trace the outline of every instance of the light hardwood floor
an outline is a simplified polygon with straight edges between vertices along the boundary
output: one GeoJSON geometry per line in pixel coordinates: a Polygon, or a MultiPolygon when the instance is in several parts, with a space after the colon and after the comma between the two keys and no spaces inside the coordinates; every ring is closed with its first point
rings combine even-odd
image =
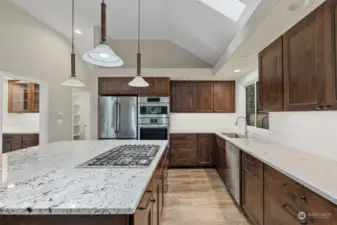
{"type": "Polygon", "coordinates": [[[167,200],[162,219],[161,225],[250,225],[250,224],[242,213],[238,209],[228,193],[216,171],[212,169],[172,169],[168,171],[169,173],[169,178],[168,182],[169,186],[169,191],[167,195],[167,200]]]}

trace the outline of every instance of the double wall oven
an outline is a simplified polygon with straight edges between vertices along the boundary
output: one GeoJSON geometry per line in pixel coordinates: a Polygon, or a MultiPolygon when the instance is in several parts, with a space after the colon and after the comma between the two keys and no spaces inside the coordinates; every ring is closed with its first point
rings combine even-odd
{"type": "Polygon", "coordinates": [[[138,138],[141,140],[169,140],[169,125],[170,103],[170,97],[138,97],[138,138]]]}

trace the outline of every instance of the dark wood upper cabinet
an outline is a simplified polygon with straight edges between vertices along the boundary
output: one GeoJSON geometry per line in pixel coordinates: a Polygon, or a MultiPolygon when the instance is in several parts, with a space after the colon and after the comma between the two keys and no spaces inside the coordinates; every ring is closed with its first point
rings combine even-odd
{"type": "Polygon", "coordinates": [[[171,112],[189,112],[194,111],[195,107],[194,91],[193,84],[190,82],[182,82],[176,81],[178,82],[171,82],[171,112]]]}
{"type": "Polygon", "coordinates": [[[259,53],[259,88],[259,109],[266,111],[282,111],[284,102],[283,99],[283,41],[281,37],[275,41],[259,53]]]}
{"type": "Polygon", "coordinates": [[[128,83],[133,79],[130,77],[126,78],[112,77],[114,78],[108,77],[100,77],[98,80],[98,91],[99,95],[120,95],[124,94],[135,95],[137,94],[137,88],[129,86],[128,83]]]}
{"type": "Polygon", "coordinates": [[[324,89],[324,98],[325,100],[323,108],[326,109],[330,109],[337,110],[337,28],[337,0],[328,0],[324,5],[324,36],[325,50],[324,48],[325,53],[325,57],[329,59],[334,59],[332,60],[325,60],[324,65],[326,70],[324,84],[325,82],[324,89]]]}
{"type": "Polygon", "coordinates": [[[171,81],[171,112],[224,112],[228,113],[235,112],[235,82],[231,81],[171,81]]]}
{"type": "Polygon", "coordinates": [[[233,81],[215,81],[213,86],[214,92],[214,98],[213,96],[214,102],[214,112],[234,113],[235,111],[235,82],[233,81]]]}
{"type": "Polygon", "coordinates": [[[12,80],[14,81],[8,81],[8,112],[11,113],[30,113],[39,112],[40,93],[39,84],[29,83],[17,81],[12,80]]]}
{"type": "Polygon", "coordinates": [[[198,112],[213,112],[213,82],[195,82],[194,86],[195,90],[195,111],[198,112]]]}
{"type": "Polygon", "coordinates": [[[198,165],[212,165],[212,154],[214,150],[214,142],[215,142],[213,134],[198,134],[198,165]]]}
{"type": "Polygon", "coordinates": [[[323,7],[319,7],[284,34],[283,39],[284,52],[283,50],[284,62],[284,106],[286,111],[314,110],[323,106],[323,100],[322,96],[323,86],[323,81],[322,77],[325,73],[324,66],[324,58],[324,28],[324,14],[323,7]]]}
{"type": "Polygon", "coordinates": [[[138,95],[141,96],[169,96],[170,94],[170,79],[167,77],[144,77],[145,81],[149,83],[149,87],[139,88],[138,89],[138,95]]]}

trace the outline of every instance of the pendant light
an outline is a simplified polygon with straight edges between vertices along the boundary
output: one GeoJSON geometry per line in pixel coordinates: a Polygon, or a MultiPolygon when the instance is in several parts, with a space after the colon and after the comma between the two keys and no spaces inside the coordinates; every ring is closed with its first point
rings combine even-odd
{"type": "Polygon", "coordinates": [[[122,59],[114,53],[114,51],[109,47],[107,43],[106,26],[106,7],[107,7],[104,1],[105,0],[103,0],[101,4],[101,40],[97,47],[83,55],[83,59],[87,62],[94,65],[105,67],[119,67],[123,65],[124,63],[122,59]]]}
{"type": "Polygon", "coordinates": [[[149,85],[143,78],[141,75],[141,61],[140,44],[140,0],[138,0],[138,45],[137,62],[137,75],[130,83],[129,81],[129,86],[138,87],[148,87],[149,85]]]}
{"type": "Polygon", "coordinates": [[[75,87],[83,87],[85,86],[81,81],[77,79],[76,74],[76,66],[75,61],[76,59],[74,51],[74,0],[72,0],[72,45],[71,62],[71,75],[69,79],[63,82],[62,81],[62,85],[66,86],[75,87]]]}

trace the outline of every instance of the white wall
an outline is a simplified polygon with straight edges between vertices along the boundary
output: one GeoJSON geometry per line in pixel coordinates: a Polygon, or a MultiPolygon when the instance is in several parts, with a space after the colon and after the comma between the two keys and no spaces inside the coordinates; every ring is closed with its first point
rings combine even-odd
{"type": "MultiPolygon", "coordinates": [[[[48,137],[49,141],[68,140],[72,138],[72,107],[71,88],[59,85],[61,82],[69,77],[70,73],[70,54],[71,52],[70,43],[53,30],[46,26],[36,19],[7,0],[0,0],[0,25],[2,32],[0,36],[0,71],[4,71],[26,77],[37,79],[45,82],[48,86],[48,137]],[[57,120],[61,118],[63,123],[58,124],[57,120]]],[[[85,63],[78,56],[77,61],[77,74],[82,81],[87,85],[86,89],[91,90],[92,79],[90,71],[85,63]]]]}
{"type": "MultiPolygon", "coordinates": [[[[288,147],[295,148],[303,151],[321,156],[337,161],[337,134],[336,130],[337,126],[337,111],[321,112],[312,111],[313,112],[274,112],[270,113],[270,129],[268,130],[249,128],[250,131],[266,137],[271,140],[288,147]]],[[[258,79],[258,72],[254,72],[237,80],[236,90],[237,98],[236,97],[237,114],[240,115],[245,116],[245,91],[244,87],[253,81],[258,79]]]]}
{"type": "Polygon", "coordinates": [[[8,82],[9,81],[5,80],[3,86],[3,132],[6,133],[39,133],[39,113],[8,113],[8,82]]]}

